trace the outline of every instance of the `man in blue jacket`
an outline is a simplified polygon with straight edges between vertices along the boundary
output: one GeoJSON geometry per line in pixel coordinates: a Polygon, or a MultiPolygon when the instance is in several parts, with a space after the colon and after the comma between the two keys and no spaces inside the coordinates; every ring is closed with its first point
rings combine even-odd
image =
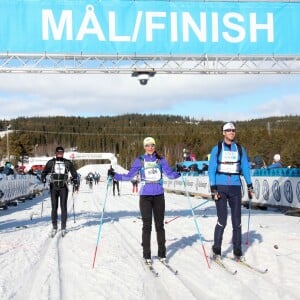
{"type": "Polygon", "coordinates": [[[231,217],[233,230],[232,234],[233,252],[235,257],[240,258],[242,254],[241,213],[241,200],[242,196],[240,175],[243,174],[247,184],[249,197],[252,197],[253,192],[253,188],[250,176],[249,166],[246,152],[244,148],[235,142],[236,130],[234,122],[230,122],[223,124],[222,131],[224,138],[218,145],[214,146],[211,152],[208,172],[212,198],[215,200],[218,218],[214,233],[214,242],[212,249],[215,257],[221,255],[221,250],[223,235],[227,222],[227,200],[231,211],[231,217]]]}

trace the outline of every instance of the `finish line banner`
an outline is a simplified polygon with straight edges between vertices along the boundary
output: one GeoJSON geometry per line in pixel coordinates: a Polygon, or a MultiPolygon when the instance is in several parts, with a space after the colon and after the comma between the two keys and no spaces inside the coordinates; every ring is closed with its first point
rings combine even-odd
{"type": "Polygon", "coordinates": [[[266,2],[236,2],[142,1],[121,1],[95,0],[89,1],[77,0],[0,0],[0,53],[50,54],[97,55],[217,55],[300,55],[300,40],[299,36],[300,20],[300,3],[266,2]]]}

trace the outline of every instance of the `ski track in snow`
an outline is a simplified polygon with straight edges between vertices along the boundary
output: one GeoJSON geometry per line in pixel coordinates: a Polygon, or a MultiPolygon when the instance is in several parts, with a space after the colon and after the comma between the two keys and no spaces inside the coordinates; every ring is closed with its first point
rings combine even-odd
{"type": "MultiPolygon", "coordinates": [[[[226,263],[239,272],[234,277],[212,263],[208,268],[186,197],[181,195],[166,193],[166,221],[179,215],[177,219],[165,225],[166,233],[167,256],[171,266],[179,271],[177,276],[173,274],[155,259],[153,265],[160,275],[157,279],[143,263],[141,241],[142,222],[139,211],[139,196],[131,193],[131,182],[121,184],[121,196],[113,196],[111,187],[104,181],[90,189],[83,180],[79,193],[69,194],[68,205],[68,233],[63,239],[59,231],[53,239],[49,237],[51,229],[50,210],[50,201],[48,192],[28,203],[24,208],[14,207],[0,213],[0,300],[73,300],[90,299],[103,300],[126,299],[134,300],[213,299],[248,300],[259,299],[290,300],[299,299],[300,289],[298,280],[300,255],[299,250],[299,235],[300,223],[298,218],[285,216],[279,213],[272,213],[253,211],[250,228],[250,246],[242,245],[248,262],[260,267],[269,269],[268,274],[260,274],[227,259],[226,263]],[[106,203],[94,269],[92,266],[101,215],[106,197],[106,203]],[[43,216],[41,216],[41,201],[44,201],[43,216]],[[280,246],[276,251],[273,246],[276,243],[280,246]],[[74,220],[73,201],[75,212],[75,223],[74,220]]],[[[210,254],[216,217],[214,203],[208,203],[197,209],[196,213],[207,255],[210,254]]],[[[228,257],[232,257],[231,232],[230,216],[223,240],[223,253],[228,257]]],[[[153,222],[151,245],[153,257],[157,254],[156,235],[153,222]]],[[[244,238],[247,221],[247,210],[243,210],[244,238]]],[[[201,198],[191,197],[193,205],[201,204],[201,198]]]]}
{"type": "MultiPolygon", "coordinates": [[[[154,261],[153,265],[155,269],[159,274],[159,278],[154,277],[147,269],[147,266],[144,265],[141,254],[139,238],[135,236],[135,234],[124,228],[125,225],[118,223],[113,223],[115,230],[122,236],[129,235],[131,238],[127,240],[126,246],[126,250],[129,254],[132,259],[132,266],[133,268],[141,264],[144,270],[143,272],[147,276],[146,280],[143,280],[144,284],[145,294],[147,295],[151,294],[151,299],[176,299],[184,297],[188,297],[188,299],[193,299],[192,294],[188,291],[190,290],[184,291],[177,286],[182,282],[178,278],[179,275],[176,276],[168,270],[157,261],[154,261]],[[176,294],[172,293],[172,289],[168,285],[168,281],[165,280],[167,277],[169,281],[171,276],[172,283],[177,285],[176,294]],[[151,293],[147,292],[147,288],[149,291],[154,290],[156,291],[156,296],[151,293]],[[132,241],[129,244],[128,240],[132,241]],[[136,260],[140,257],[139,261],[136,260]]],[[[186,289],[185,284],[182,288],[186,289]]]]}
{"type": "MultiPolygon", "coordinates": [[[[61,274],[61,234],[59,230],[53,238],[50,237],[50,230],[49,233],[46,233],[46,237],[45,244],[41,245],[40,254],[36,263],[36,267],[30,272],[27,277],[24,281],[25,283],[21,289],[17,299],[31,299],[35,300],[44,299],[62,299],[62,294],[64,281],[64,277],[61,274]]],[[[43,234],[45,235],[45,231],[43,234]]]]}

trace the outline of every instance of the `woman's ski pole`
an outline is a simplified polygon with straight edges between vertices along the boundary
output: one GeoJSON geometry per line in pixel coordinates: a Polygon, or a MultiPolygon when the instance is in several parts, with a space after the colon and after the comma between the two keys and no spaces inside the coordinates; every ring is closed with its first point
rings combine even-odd
{"type": "Polygon", "coordinates": [[[105,209],[108,193],[109,188],[111,185],[112,179],[109,175],[108,179],[107,184],[105,197],[103,206],[101,215],[100,220],[99,226],[97,239],[96,246],[95,248],[93,261],[92,268],[94,268],[96,258],[98,247],[98,246],[100,239],[102,227],[103,221],[103,217],[105,209]]]}
{"type": "Polygon", "coordinates": [[[190,207],[193,217],[196,228],[199,236],[199,240],[201,243],[203,251],[208,267],[209,268],[210,268],[209,259],[208,261],[208,256],[207,256],[203,241],[202,235],[201,235],[199,226],[196,218],[192,204],[186,188],[186,183],[184,178],[182,175],[182,179],[186,196],[189,202],[190,207]]]}
{"type": "Polygon", "coordinates": [[[179,218],[181,216],[179,215],[175,217],[170,220],[165,221],[165,224],[168,224],[173,221],[179,218]]]}

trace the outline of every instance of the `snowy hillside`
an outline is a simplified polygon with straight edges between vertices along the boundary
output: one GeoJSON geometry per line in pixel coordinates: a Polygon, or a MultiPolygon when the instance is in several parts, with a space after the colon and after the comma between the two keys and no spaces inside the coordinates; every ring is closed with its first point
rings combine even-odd
{"type": "MultiPolygon", "coordinates": [[[[89,189],[83,180],[79,193],[68,197],[69,216],[67,225],[68,233],[63,239],[59,234],[52,238],[48,238],[51,229],[50,210],[50,200],[48,191],[44,191],[43,195],[0,212],[0,299],[42,300],[51,299],[75,300],[90,299],[126,299],[130,300],[151,299],[221,299],[225,300],[256,299],[300,299],[299,271],[300,267],[300,219],[296,217],[286,216],[277,211],[271,210],[266,211],[252,210],[250,222],[250,245],[243,245],[245,255],[248,262],[261,268],[268,268],[269,272],[264,275],[239,265],[230,259],[232,255],[230,218],[224,235],[223,252],[228,258],[226,263],[238,271],[236,275],[231,275],[212,262],[208,268],[190,209],[188,198],[183,195],[166,193],[166,221],[176,218],[165,226],[167,241],[167,256],[172,267],[179,269],[176,276],[155,259],[154,266],[159,273],[159,277],[155,278],[142,262],[141,233],[142,224],[139,212],[138,195],[131,193],[131,182],[120,182],[121,197],[112,195],[111,187],[107,186],[106,175],[109,165],[101,166],[87,166],[79,171],[83,175],[96,170],[102,175],[100,184],[89,189]],[[105,199],[107,200],[102,229],[94,269],[92,265],[95,251],[101,213],[105,199]]],[[[207,253],[210,253],[216,217],[214,203],[209,202],[196,209],[197,217],[207,253]]],[[[248,210],[243,208],[243,236],[246,241],[248,210]]],[[[152,234],[152,251],[155,256],[157,250],[155,232],[152,234]]],[[[192,205],[196,206],[204,201],[192,196],[192,205]]]]}

